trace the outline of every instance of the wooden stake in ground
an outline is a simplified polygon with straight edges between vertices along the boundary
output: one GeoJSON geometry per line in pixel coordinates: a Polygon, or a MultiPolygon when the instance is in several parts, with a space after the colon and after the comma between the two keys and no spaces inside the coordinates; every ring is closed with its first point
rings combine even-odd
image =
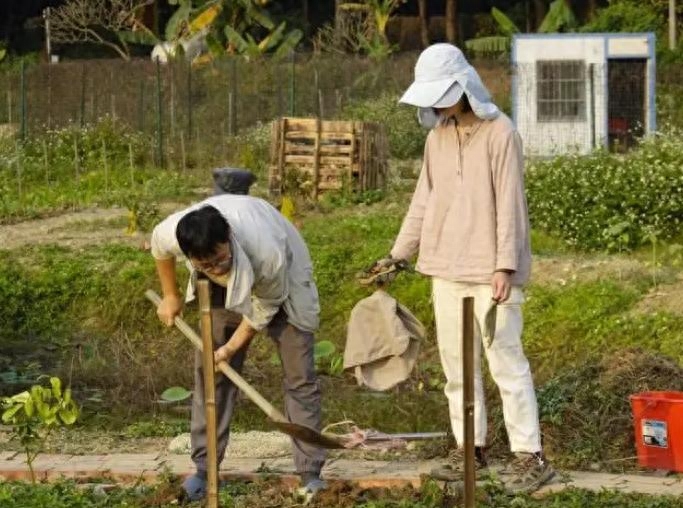
{"type": "Polygon", "coordinates": [[[476,482],[475,467],[474,402],[474,297],[467,297],[462,299],[462,338],[463,384],[464,436],[465,464],[464,479],[464,508],[475,508],[475,486],[476,482]]]}
{"type": "Polygon", "coordinates": [[[218,508],[218,474],[217,451],[216,407],[215,398],[214,347],[213,339],[209,287],[209,281],[204,279],[197,282],[201,323],[200,325],[203,345],[202,356],[202,363],[204,379],[204,396],[206,416],[207,450],[207,508],[218,508]]]}

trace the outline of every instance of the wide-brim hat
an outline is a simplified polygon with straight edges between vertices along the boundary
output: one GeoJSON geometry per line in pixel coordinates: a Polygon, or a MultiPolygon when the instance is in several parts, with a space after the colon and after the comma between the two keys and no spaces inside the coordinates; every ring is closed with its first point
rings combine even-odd
{"type": "Polygon", "coordinates": [[[421,53],[416,63],[414,80],[398,102],[418,107],[422,115],[435,115],[431,108],[446,108],[456,104],[462,97],[464,93],[467,97],[475,114],[482,119],[493,119],[499,114],[499,110],[491,101],[490,94],[483,84],[477,72],[469,63],[460,49],[451,44],[439,43],[429,47],[421,53]]]}

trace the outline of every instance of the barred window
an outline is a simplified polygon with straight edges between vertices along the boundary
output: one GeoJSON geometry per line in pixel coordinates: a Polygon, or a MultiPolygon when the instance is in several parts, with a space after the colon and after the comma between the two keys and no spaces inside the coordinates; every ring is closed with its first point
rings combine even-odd
{"type": "Polygon", "coordinates": [[[585,65],[583,61],[537,61],[536,67],[537,81],[537,121],[572,120],[585,120],[586,109],[585,84],[585,65]]]}

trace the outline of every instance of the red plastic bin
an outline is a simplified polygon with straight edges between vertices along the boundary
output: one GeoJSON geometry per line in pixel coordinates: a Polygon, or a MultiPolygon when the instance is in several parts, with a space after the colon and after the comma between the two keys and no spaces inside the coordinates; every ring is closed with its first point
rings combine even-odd
{"type": "Polygon", "coordinates": [[[643,467],[649,468],[683,472],[683,392],[667,391],[651,391],[630,395],[633,416],[638,463],[643,467]]]}

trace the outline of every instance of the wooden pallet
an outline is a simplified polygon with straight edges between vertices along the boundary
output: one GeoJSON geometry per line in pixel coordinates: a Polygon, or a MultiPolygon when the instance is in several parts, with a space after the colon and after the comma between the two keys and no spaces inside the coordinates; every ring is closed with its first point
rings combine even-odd
{"type": "Polygon", "coordinates": [[[354,121],[328,121],[315,118],[294,118],[286,117],[275,120],[272,124],[271,159],[269,178],[269,188],[271,195],[279,195],[286,191],[287,175],[294,171],[304,176],[311,184],[312,197],[317,198],[320,193],[329,190],[340,190],[346,186],[357,191],[383,188],[386,182],[386,178],[388,147],[383,127],[374,123],[354,121]]]}

